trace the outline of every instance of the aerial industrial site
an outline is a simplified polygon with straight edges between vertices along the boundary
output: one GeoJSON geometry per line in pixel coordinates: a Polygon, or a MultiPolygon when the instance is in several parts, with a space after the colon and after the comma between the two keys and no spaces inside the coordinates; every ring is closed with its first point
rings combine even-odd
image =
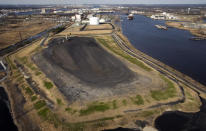
{"type": "MultiPolygon", "coordinates": [[[[192,21],[199,20],[202,15],[192,14],[192,9],[185,7],[181,7],[186,11],[181,13],[173,7],[168,9],[161,7],[157,8],[135,7],[130,8],[126,6],[118,7],[110,6],[97,8],[72,6],[64,7],[60,6],[58,7],[45,7],[21,10],[22,9],[2,9],[2,21],[0,37],[1,70],[0,74],[1,80],[1,87],[4,87],[6,93],[8,98],[11,117],[14,125],[10,126],[11,130],[19,130],[26,131],[31,130],[38,131],[55,130],[75,131],[82,130],[87,131],[112,130],[165,131],[161,126],[159,117],[166,112],[174,111],[192,113],[201,111],[205,96],[206,89],[204,84],[169,66],[138,49],[133,45],[134,41],[129,39],[121,26],[121,21],[131,22],[135,20],[137,15],[144,16],[143,19],[167,20],[164,25],[156,24],[153,26],[155,31],[166,32],[173,28],[180,28],[184,30],[189,30],[193,37],[187,39],[191,41],[205,41],[205,24],[200,22],[201,27],[201,31],[196,28],[182,26],[192,21]],[[40,12],[27,15],[14,15],[13,13],[18,11],[22,13],[29,11],[40,12]],[[184,15],[190,15],[189,20],[185,23],[184,15]]],[[[205,129],[204,125],[197,128],[205,129]]]]}

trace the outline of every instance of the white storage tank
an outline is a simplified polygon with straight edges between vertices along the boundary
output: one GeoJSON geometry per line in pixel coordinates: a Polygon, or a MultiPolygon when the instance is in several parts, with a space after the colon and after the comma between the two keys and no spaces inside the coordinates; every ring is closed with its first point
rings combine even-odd
{"type": "Polygon", "coordinates": [[[99,23],[105,23],[106,21],[106,20],[102,18],[102,19],[99,20],[99,23]]]}
{"type": "Polygon", "coordinates": [[[89,20],[90,25],[99,25],[99,18],[97,17],[91,17],[89,20]]]}
{"type": "Polygon", "coordinates": [[[80,22],[81,20],[81,15],[80,14],[76,14],[75,16],[76,20],[76,22],[80,22]]]}

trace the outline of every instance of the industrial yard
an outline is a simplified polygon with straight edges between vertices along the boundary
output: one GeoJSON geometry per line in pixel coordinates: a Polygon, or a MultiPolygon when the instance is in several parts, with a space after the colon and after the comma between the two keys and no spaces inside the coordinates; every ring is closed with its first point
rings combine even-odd
{"type": "MultiPolygon", "coordinates": [[[[8,24],[6,29],[2,26],[0,30],[2,30],[0,44],[2,48],[7,49],[9,53],[4,55],[1,63],[6,67],[0,74],[6,79],[2,79],[2,85],[8,94],[12,112],[13,119],[19,130],[52,131],[78,131],[82,130],[87,131],[98,131],[110,129],[114,129],[120,127],[147,131],[148,127],[151,131],[156,131],[154,124],[157,117],[161,115],[166,111],[174,111],[195,112],[199,111],[201,104],[201,99],[206,98],[204,86],[172,68],[160,62],[141,52],[134,47],[123,33],[117,21],[120,21],[118,16],[111,14],[97,14],[100,12],[114,12],[110,8],[102,10],[96,8],[88,10],[72,9],[69,16],[64,14],[58,14],[57,9],[52,12],[53,17],[50,20],[46,13],[46,9],[42,8],[37,20],[25,20],[21,22],[13,24],[8,24]],[[44,35],[17,47],[12,51],[6,47],[35,35],[45,30],[49,31],[44,35]],[[46,16],[48,19],[41,19],[46,16]],[[56,28],[48,29],[58,26],[56,28]]],[[[133,13],[126,16],[127,21],[135,19],[133,13]]],[[[158,29],[170,30],[166,26],[156,25],[158,29]]],[[[167,19],[175,19],[174,16],[168,15],[167,19]]],[[[166,24],[175,27],[171,21],[166,24]]],[[[154,17],[154,19],[162,19],[162,17],[154,17]]],[[[149,17],[153,16],[150,13],[149,17]]]]}
{"type": "MultiPolygon", "coordinates": [[[[35,121],[36,124],[39,124],[46,130],[50,129],[61,130],[61,128],[69,129],[78,128],[83,128],[86,130],[98,130],[110,128],[114,128],[120,126],[131,127],[127,124],[133,123],[138,118],[152,122],[152,119],[142,118],[143,114],[138,117],[135,117],[131,114],[142,113],[140,112],[136,112],[137,108],[142,109],[146,109],[159,103],[163,103],[171,101],[175,101],[181,98],[181,91],[176,83],[162,76],[151,67],[147,65],[143,62],[129,56],[120,49],[110,35],[100,35],[92,34],[96,36],[71,36],[66,38],[71,32],[70,27],[55,36],[49,37],[42,46],[40,41],[35,42],[31,45],[17,52],[9,57],[11,64],[14,66],[11,71],[18,76],[17,79],[21,79],[18,88],[25,93],[26,102],[25,105],[34,105],[34,110],[27,114],[37,119],[39,115],[41,119],[52,119],[52,121],[45,121],[45,123],[39,123],[39,121],[35,121]],[[163,90],[164,94],[161,98],[157,98],[159,90],[163,90]],[[99,123],[99,122],[104,125],[103,127],[92,125],[99,123]],[[39,107],[35,104],[42,103],[46,103],[39,107]],[[76,123],[82,123],[81,126],[77,127],[76,123]],[[59,126],[55,127],[52,127],[53,124],[59,126]],[[171,87],[170,91],[166,90],[171,87]],[[60,121],[64,118],[64,122],[60,121]],[[122,124],[123,120],[127,120],[122,124]],[[108,124],[112,121],[113,124],[108,124]],[[65,123],[70,123],[69,126],[65,123]],[[88,124],[83,124],[88,122],[88,124]]],[[[197,104],[192,108],[187,108],[187,99],[185,105],[180,104],[181,110],[192,111],[196,110],[200,106],[197,104]]],[[[197,98],[195,93],[188,89],[187,89],[190,95],[192,93],[195,97],[193,102],[199,101],[197,98]]],[[[150,112],[157,112],[152,116],[154,117],[160,113],[157,109],[150,112]]],[[[26,106],[25,109],[30,110],[31,106],[26,106]]],[[[97,24],[94,30],[99,26],[97,24]]],[[[179,106],[175,106],[172,108],[176,108],[179,106]]]]}

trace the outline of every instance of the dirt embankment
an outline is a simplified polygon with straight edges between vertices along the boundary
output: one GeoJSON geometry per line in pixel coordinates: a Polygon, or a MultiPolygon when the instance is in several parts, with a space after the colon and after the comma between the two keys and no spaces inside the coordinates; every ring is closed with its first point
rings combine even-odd
{"type": "Polygon", "coordinates": [[[83,100],[87,99],[92,100],[100,97],[104,97],[127,93],[134,90],[136,85],[138,84],[142,86],[151,83],[151,79],[147,77],[137,74],[133,72],[124,64],[114,56],[109,53],[99,46],[93,38],[79,37],[73,37],[71,40],[67,41],[65,39],[61,38],[54,39],[50,44],[49,47],[33,57],[34,62],[39,66],[42,71],[44,71],[47,76],[58,86],[60,91],[71,101],[78,99],[83,100]],[[130,88],[132,82],[133,86],[130,88]]]}

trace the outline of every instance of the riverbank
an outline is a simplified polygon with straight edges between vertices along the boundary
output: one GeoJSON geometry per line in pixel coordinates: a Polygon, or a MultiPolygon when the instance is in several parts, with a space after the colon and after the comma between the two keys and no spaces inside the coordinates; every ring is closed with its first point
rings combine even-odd
{"type": "Polygon", "coordinates": [[[202,38],[206,38],[206,34],[202,32],[206,32],[206,29],[197,29],[186,27],[185,27],[182,25],[186,22],[181,22],[171,21],[167,21],[165,24],[170,27],[173,27],[178,29],[185,30],[189,31],[192,35],[202,38]]]}

